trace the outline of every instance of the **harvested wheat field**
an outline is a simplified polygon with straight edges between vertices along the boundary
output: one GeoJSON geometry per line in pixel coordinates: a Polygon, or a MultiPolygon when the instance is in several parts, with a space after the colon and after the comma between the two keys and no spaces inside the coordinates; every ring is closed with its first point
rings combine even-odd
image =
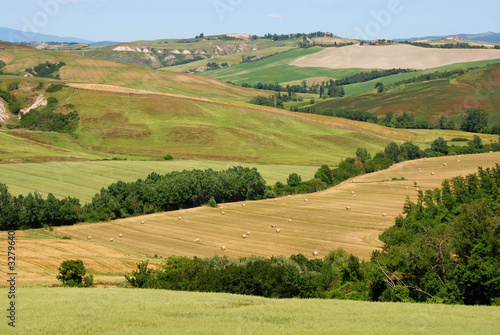
{"type": "MultiPolygon", "coordinates": [[[[19,232],[18,243],[20,260],[18,268],[21,281],[33,281],[39,276],[41,280],[55,277],[59,264],[64,260],[75,258],[82,259],[91,273],[97,273],[97,277],[133,271],[138,260],[147,258],[158,264],[160,260],[151,256],[165,257],[177,255],[205,257],[217,254],[233,257],[257,255],[261,256],[303,254],[310,258],[317,257],[322,258],[331,250],[342,248],[365,260],[370,258],[372,251],[382,247],[378,237],[383,231],[394,223],[394,218],[401,214],[406,197],[416,201],[417,189],[424,191],[439,187],[444,179],[476,172],[478,166],[491,167],[500,161],[500,152],[459,157],[444,157],[403,162],[387,170],[361,176],[322,192],[259,201],[221,204],[218,208],[202,207],[92,224],[81,224],[74,226],[55,228],[51,235],[71,237],[71,240],[51,239],[37,239],[23,232],[19,232]],[[312,255],[317,250],[318,256],[312,255]]],[[[0,252],[0,257],[6,256],[4,252],[0,252]]],[[[4,240],[7,234],[2,234],[4,240]]]]}
{"type": "Polygon", "coordinates": [[[488,49],[446,49],[424,48],[408,45],[372,46],[353,45],[340,48],[327,48],[320,52],[304,56],[290,63],[290,65],[301,67],[321,67],[335,69],[362,68],[376,69],[408,68],[417,69],[428,69],[452,64],[496,59],[500,59],[500,50],[488,49]]]}

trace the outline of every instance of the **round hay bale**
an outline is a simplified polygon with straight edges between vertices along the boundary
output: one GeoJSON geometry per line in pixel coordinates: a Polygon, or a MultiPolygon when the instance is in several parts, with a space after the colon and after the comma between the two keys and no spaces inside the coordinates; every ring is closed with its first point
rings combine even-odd
{"type": "Polygon", "coordinates": [[[225,251],[226,250],[226,246],[221,246],[221,250],[225,251]]]}
{"type": "Polygon", "coordinates": [[[91,236],[87,236],[87,240],[91,240],[93,238],[91,236]]]}
{"type": "Polygon", "coordinates": [[[291,198],[291,195],[288,195],[288,198],[291,198]]]}
{"type": "Polygon", "coordinates": [[[304,198],[304,202],[308,202],[308,201],[307,197],[305,200],[304,198]]]}
{"type": "Polygon", "coordinates": [[[277,200],[275,197],[274,199],[275,203],[277,200]]]}
{"type": "Polygon", "coordinates": [[[113,242],[115,240],[112,238],[110,238],[110,242],[113,242]]]}
{"type": "Polygon", "coordinates": [[[463,155],[458,156],[461,157],[463,157],[463,155]]]}
{"type": "Polygon", "coordinates": [[[141,224],[145,224],[144,220],[141,220],[140,222],[141,224]]]}
{"type": "Polygon", "coordinates": [[[243,204],[240,206],[244,207],[247,205],[243,204]]]}
{"type": "Polygon", "coordinates": [[[179,215],[178,220],[182,220],[182,217],[180,216],[179,215]]]}
{"type": "Polygon", "coordinates": [[[435,175],[435,173],[433,172],[431,172],[431,175],[435,175]]]}
{"type": "Polygon", "coordinates": [[[200,241],[200,238],[196,238],[195,241],[196,243],[200,243],[201,239],[200,241]]]}
{"type": "Polygon", "coordinates": [[[278,229],[280,228],[276,229],[276,233],[280,233],[280,229],[278,229]]]}
{"type": "Polygon", "coordinates": [[[354,179],[353,178],[352,183],[355,183],[357,181],[354,179]]]}
{"type": "Polygon", "coordinates": [[[223,207],[221,206],[220,205],[219,210],[223,210],[223,207]]]}
{"type": "Polygon", "coordinates": [[[351,191],[351,194],[355,194],[355,191],[351,191]]]}
{"type": "Polygon", "coordinates": [[[318,251],[313,251],[312,255],[313,253],[313,256],[318,256],[319,255],[318,251]]]}
{"type": "Polygon", "coordinates": [[[385,217],[388,215],[386,213],[382,213],[382,216],[385,217]]]}
{"type": "Polygon", "coordinates": [[[223,211],[220,213],[223,215],[225,215],[225,212],[223,211]]]}
{"type": "Polygon", "coordinates": [[[276,228],[276,225],[272,224],[274,225],[271,225],[271,228],[276,228]]]}
{"type": "Polygon", "coordinates": [[[419,191],[419,188],[414,189],[417,191],[419,191]]]}
{"type": "Polygon", "coordinates": [[[408,189],[408,186],[405,186],[405,189],[408,189]]]}
{"type": "Polygon", "coordinates": [[[247,236],[251,234],[250,230],[249,232],[248,230],[246,233],[247,236]]]}
{"type": "Polygon", "coordinates": [[[285,206],[285,203],[282,203],[282,206],[285,206]]]}
{"type": "Polygon", "coordinates": [[[443,166],[446,167],[448,165],[445,163],[443,163],[443,166]]]}
{"type": "Polygon", "coordinates": [[[122,232],[121,234],[120,232],[119,237],[122,238],[123,236],[122,232]]]}
{"type": "Polygon", "coordinates": [[[453,156],[451,156],[451,159],[455,159],[455,157],[453,156]]]}
{"type": "Polygon", "coordinates": [[[242,236],[243,239],[246,239],[247,237],[246,233],[245,235],[244,233],[242,236]]]}
{"type": "Polygon", "coordinates": [[[462,160],[457,160],[457,162],[460,162],[462,160]]]}
{"type": "Polygon", "coordinates": [[[354,199],[357,195],[355,194],[353,194],[354,199]]]}
{"type": "Polygon", "coordinates": [[[350,210],[351,209],[350,206],[346,206],[346,210],[350,210]]]}
{"type": "Polygon", "coordinates": [[[291,223],[292,221],[292,219],[288,219],[288,223],[291,223]]]}
{"type": "Polygon", "coordinates": [[[489,151],[490,154],[494,152],[493,151],[489,151]]]}

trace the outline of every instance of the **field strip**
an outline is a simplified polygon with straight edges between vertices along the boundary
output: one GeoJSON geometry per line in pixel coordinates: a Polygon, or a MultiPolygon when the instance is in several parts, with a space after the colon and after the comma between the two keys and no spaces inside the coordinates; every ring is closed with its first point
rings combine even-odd
{"type": "Polygon", "coordinates": [[[189,96],[167,93],[145,90],[139,89],[135,89],[113,85],[101,84],[77,83],[68,83],[65,85],[75,88],[90,90],[103,91],[107,92],[120,93],[130,94],[153,95],[159,95],[187,99],[199,101],[209,102],[213,102],[212,100],[204,98],[189,96]]]}
{"type": "Polygon", "coordinates": [[[486,60],[500,59],[500,50],[492,49],[449,49],[425,48],[408,45],[370,46],[351,45],[346,47],[338,48],[327,48],[317,53],[307,55],[291,62],[289,64],[293,66],[304,67],[320,67],[332,69],[367,68],[387,69],[400,68],[425,69],[434,68],[457,63],[462,63],[486,60]]]}
{"type": "MultiPolygon", "coordinates": [[[[365,260],[369,259],[373,250],[377,250],[382,246],[378,238],[381,232],[393,224],[396,217],[401,214],[406,197],[416,202],[417,188],[423,191],[439,187],[444,179],[476,172],[478,166],[491,167],[500,162],[500,153],[492,153],[452,157],[443,157],[403,162],[390,169],[357,177],[327,190],[316,193],[256,201],[220,204],[221,208],[200,207],[93,224],[88,223],[65,227],[55,227],[53,233],[41,231],[48,236],[44,239],[26,232],[19,232],[19,254],[26,262],[20,264],[19,272],[27,275],[20,280],[25,282],[54,280],[59,264],[70,257],[83,259],[92,273],[117,275],[134,270],[138,260],[149,260],[156,265],[162,260],[152,256],[165,257],[172,255],[206,257],[216,254],[237,257],[303,254],[307,257],[312,257],[312,251],[319,251],[319,258],[323,258],[330,250],[341,248],[365,260]],[[52,239],[57,236],[68,236],[71,240],[52,239]],[[227,246],[223,252],[220,246],[227,246]]],[[[6,239],[6,233],[1,233],[0,240],[6,239]]],[[[0,250],[0,257],[5,256],[5,251],[0,250]]]]}

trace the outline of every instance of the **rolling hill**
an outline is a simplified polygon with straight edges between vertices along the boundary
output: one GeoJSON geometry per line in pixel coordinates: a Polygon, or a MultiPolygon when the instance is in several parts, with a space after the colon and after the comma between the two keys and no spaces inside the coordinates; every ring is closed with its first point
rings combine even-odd
{"type": "Polygon", "coordinates": [[[422,117],[436,120],[442,115],[458,120],[459,116],[463,114],[467,108],[476,108],[483,109],[489,113],[490,126],[500,124],[500,64],[495,64],[472,70],[456,78],[421,82],[388,87],[383,93],[379,94],[374,91],[362,93],[341,99],[318,103],[313,107],[319,112],[346,110],[358,110],[371,112],[381,116],[385,115],[390,112],[400,114],[404,112],[413,114],[418,117],[422,117]]]}

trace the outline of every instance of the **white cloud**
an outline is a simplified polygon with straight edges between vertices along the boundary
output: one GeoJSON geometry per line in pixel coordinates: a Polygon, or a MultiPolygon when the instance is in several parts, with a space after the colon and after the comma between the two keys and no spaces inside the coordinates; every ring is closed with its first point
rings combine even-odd
{"type": "Polygon", "coordinates": [[[268,14],[268,17],[274,19],[280,19],[285,17],[285,15],[281,14],[268,14]]]}

